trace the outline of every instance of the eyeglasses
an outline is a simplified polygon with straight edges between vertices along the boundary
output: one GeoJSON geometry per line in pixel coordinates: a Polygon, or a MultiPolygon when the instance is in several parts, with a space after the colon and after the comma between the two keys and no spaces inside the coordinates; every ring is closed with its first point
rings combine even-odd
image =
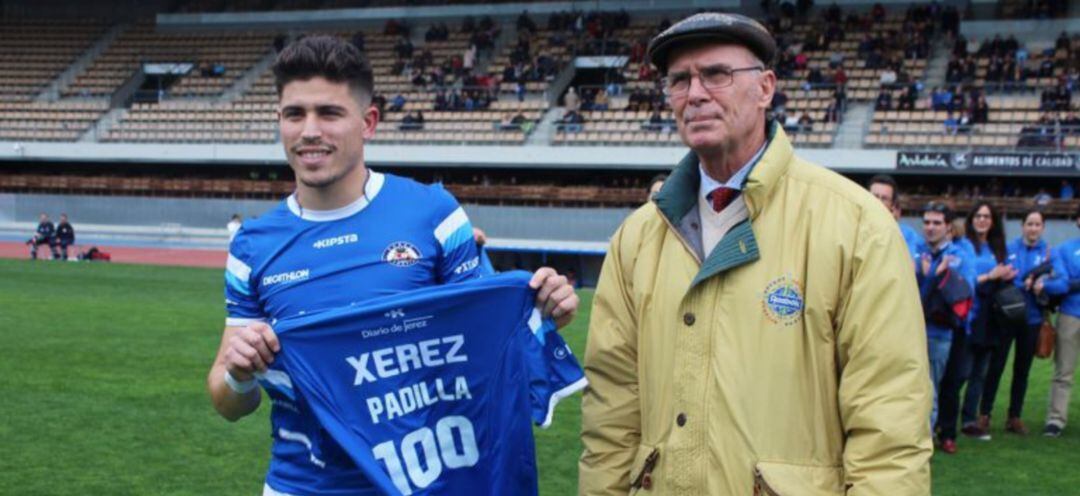
{"type": "MultiPolygon", "coordinates": [[[[721,65],[703,67],[697,75],[703,87],[707,90],[718,90],[732,85],[735,73],[747,71],[765,71],[763,65],[739,68],[731,68],[721,65]]],[[[662,79],[664,94],[670,97],[684,96],[690,89],[693,74],[687,71],[683,71],[670,74],[662,79]]]]}

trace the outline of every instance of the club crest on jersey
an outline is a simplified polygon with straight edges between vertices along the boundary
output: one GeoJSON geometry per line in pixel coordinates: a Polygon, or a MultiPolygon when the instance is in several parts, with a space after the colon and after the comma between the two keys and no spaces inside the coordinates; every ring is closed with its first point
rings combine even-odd
{"type": "Polygon", "coordinates": [[[407,267],[416,264],[422,256],[420,250],[414,245],[408,242],[402,241],[390,244],[383,253],[383,260],[393,265],[399,267],[407,267]]]}
{"type": "Polygon", "coordinates": [[[763,312],[768,319],[777,324],[792,325],[801,319],[804,308],[803,292],[799,281],[789,275],[785,275],[770,282],[761,295],[763,312]]]}

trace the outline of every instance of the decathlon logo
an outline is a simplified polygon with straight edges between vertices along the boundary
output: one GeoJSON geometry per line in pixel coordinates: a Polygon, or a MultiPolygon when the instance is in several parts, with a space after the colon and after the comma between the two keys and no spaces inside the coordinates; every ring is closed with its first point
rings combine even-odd
{"type": "Polygon", "coordinates": [[[263,286],[269,286],[281,283],[288,283],[308,279],[310,275],[310,269],[301,269],[294,271],[267,276],[262,279],[263,286]]]}
{"type": "Polygon", "coordinates": [[[322,249],[342,245],[356,243],[358,242],[358,234],[353,233],[343,235],[319,240],[313,243],[313,248],[318,249],[322,249]]]}
{"type": "Polygon", "coordinates": [[[408,267],[417,263],[422,256],[420,250],[414,245],[408,242],[400,241],[391,244],[384,250],[383,257],[384,261],[398,267],[408,267]]]}
{"type": "Polygon", "coordinates": [[[390,310],[384,314],[384,317],[397,319],[398,318],[404,318],[405,314],[404,310],[399,308],[400,309],[394,309],[390,310]]]}

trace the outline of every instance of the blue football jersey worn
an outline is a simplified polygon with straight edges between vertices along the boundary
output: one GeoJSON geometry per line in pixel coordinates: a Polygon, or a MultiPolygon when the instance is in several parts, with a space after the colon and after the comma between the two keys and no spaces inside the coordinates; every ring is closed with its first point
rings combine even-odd
{"type": "Polygon", "coordinates": [[[278,356],[294,394],[310,404],[322,425],[355,462],[374,487],[360,494],[439,494],[528,495],[537,493],[537,476],[531,424],[549,425],[557,401],[585,387],[585,375],[550,319],[542,319],[535,305],[535,292],[527,286],[532,274],[516,271],[464,283],[438,286],[371,301],[366,304],[275,322],[282,348],[278,356]]]}
{"type": "MultiPolygon", "coordinates": [[[[306,210],[294,194],[264,216],[246,221],[230,245],[225,277],[226,326],[239,326],[316,313],[414,289],[472,279],[483,276],[469,218],[450,194],[438,185],[427,186],[396,176],[371,171],[362,197],[352,204],[333,211],[306,210]]],[[[320,426],[308,404],[293,394],[287,376],[276,362],[260,381],[271,399],[272,454],[266,482],[271,489],[288,494],[354,494],[370,486],[355,464],[320,426]]]]}

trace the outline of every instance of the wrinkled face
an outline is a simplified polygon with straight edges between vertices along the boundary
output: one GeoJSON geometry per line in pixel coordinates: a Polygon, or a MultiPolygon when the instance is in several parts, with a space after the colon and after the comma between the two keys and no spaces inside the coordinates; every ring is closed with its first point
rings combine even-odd
{"type": "Polygon", "coordinates": [[[948,224],[945,219],[945,214],[940,212],[925,212],[923,215],[923,227],[925,239],[928,245],[935,246],[943,241],[948,232],[948,224]]]}
{"type": "Polygon", "coordinates": [[[975,231],[978,235],[983,236],[987,235],[993,224],[992,214],[990,208],[984,204],[975,212],[972,218],[972,224],[975,231]]]}
{"type": "Polygon", "coordinates": [[[1041,238],[1044,230],[1044,221],[1042,215],[1037,213],[1031,213],[1025,218],[1022,229],[1024,238],[1029,244],[1033,244],[1041,238]]]}
{"type": "Polygon", "coordinates": [[[689,77],[689,91],[668,96],[682,141],[695,152],[724,151],[736,149],[758,129],[764,129],[764,112],[769,106],[775,89],[776,77],[772,71],[745,71],[732,73],[733,81],[729,86],[706,90],[699,76],[702,71],[721,69],[738,69],[763,65],[747,48],[738,45],[700,44],[677,48],[672,52],[668,68],[668,78],[689,77]]]}
{"type": "Polygon", "coordinates": [[[351,91],[347,83],[335,83],[319,76],[308,80],[299,80],[288,83],[282,89],[279,112],[280,133],[288,161],[300,184],[312,188],[327,188],[353,172],[363,163],[363,149],[364,141],[373,137],[378,117],[378,111],[366,102],[360,102],[359,97],[351,91]]]}

